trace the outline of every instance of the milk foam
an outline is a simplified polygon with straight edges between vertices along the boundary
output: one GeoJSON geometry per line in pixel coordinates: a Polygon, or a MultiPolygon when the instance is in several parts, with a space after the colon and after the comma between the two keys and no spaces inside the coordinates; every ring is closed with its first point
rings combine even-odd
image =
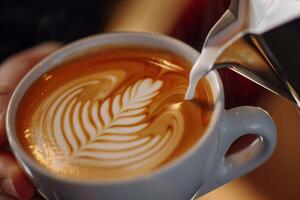
{"type": "MultiPolygon", "coordinates": [[[[42,135],[36,134],[36,139],[41,144],[46,143],[50,139],[50,147],[59,151],[50,150],[53,157],[61,162],[70,165],[74,165],[91,166],[105,168],[128,168],[133,169],[154,166],[161,162],[160,156],[164,158],[172,152],[177,145],[183,133],[183,118],[181,113],[177,110],[167,111],[163,112],[157,119],[149,119],[147,108],[153,104],[163,85],[163,81],[150,78],[141,79],[127,86],[118,76],[118,73],[113,72],[105,72],[106,76],[102,73],[92,75],[80,78],[60,87],[55,93],[46,98],[38,108],[34,118],[41,118],[35,128],[35,132],[45,133],[42,135]],[[101,91],[105,95],[91,94],[89,98],[86,90],[97,85],[101,86],[101,84],[104,80],[110,82],[110,88],[103,88],[106,92],[101,91]],[[118,92],[114,89],[124,84],[123,91],[118,92]],[[84,98],[81,94],[85,94],[84,98]]],[[[39,147],[43,150],[43,145],[39,147]]]]}

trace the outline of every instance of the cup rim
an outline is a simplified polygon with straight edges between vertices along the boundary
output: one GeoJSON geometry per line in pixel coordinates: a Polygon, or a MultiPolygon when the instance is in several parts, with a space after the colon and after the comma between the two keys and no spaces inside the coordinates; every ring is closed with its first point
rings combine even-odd
{"type": "MultiPolygon", "coordinates": [[[[33,67],[22,79],[17,86],[12,95],[8,105],[6,117],[6,130],[9,143],[12,150],[17,159],[18,163],[23,167],[22,163],[24,162],[36,171],[42,174],[48,178],[67,183],[85,185],[101,185],[124,184],[141,181],[158,176],[169,171],[192,156],[209,137],[215,130],[218,121],[224,108],[224,92],[222,82],[217,72],[215,71],[210,72],[206,77],[213,93],[214,107],[209,124],[205,132],[197,142],[182,155],[170,161],[161,167],[146,174],[128,178],[105,180],[89,180],[61,177],[40,164],[29,155],[26,153],[17,136],[15,128],[15,114],[18,106],[18,102],[23,98],[25,91],[21,97],[16,96],[23,88],[25,83],[30,82],[29,86],[25,87],[25,90],[37,79],[32,80],[31,77],[40,69],[50,61],[54,61],[50,69],[54,68],[57,64],[56,59],[62,60],[66,58],[66,56],[60,56],[65,53],[82,45],[86,49],[91,48],[87,45],[94,41],[104,40],[110,37],[114,38],[123,37],[134,37],[167,42],[167,43],[176,45],[180,51],[189,51],[196,59],[199,55],[199,52],[183,42],[169,36],[157,33],[137,32],[114,32],[110,33],[104,33],[91,36],[80,39],[65,46],[45,58],[33,67]]],[[[124,39],[124,43],[126,43],[126,39],[124,39]]],[[[43,70],[44,74],[47,70],[43,70]]],[[[23,169],[27,172],[29,170],[23,169]]],[[[165,48],[165,49],[169,50],[171,49],[165,48]]],[[[187,60],[194,62],[189,59],[187,60]]],[[[158,46],[160,48],[164,48],[159,46],[158,46]]]]}

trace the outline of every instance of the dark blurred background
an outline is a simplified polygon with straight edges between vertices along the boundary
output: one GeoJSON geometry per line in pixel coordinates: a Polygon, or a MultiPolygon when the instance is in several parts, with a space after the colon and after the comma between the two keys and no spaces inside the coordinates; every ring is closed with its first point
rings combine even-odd
{"type": "MultiPolygon", "coordinates": [[[[162,26],[157,30],[144,30],[147,31],[161,32],[171,35],[180,39],[200,50],[207,33],[210,28],[228,7],[230,0],[187,0],[183,4],[182,0],[175,0],[173,5],[170,0],[161,1],[153,0],[142,0],[138,1],[134,0],[53,0],[28,0],[24,1],[16,0],[0,0],[0,61],[12,54],[41,42],[51,40],[56,40],[67,43],[86,36],[106,31],[106,27],[113,21],[118,23],[119,19],[113,20],[116,18],[125,18],[123,24],[126,22],[126,17],[133,18],[126,11],[136,14],[135,18],[140,16],[145,18],[145,23],[157,23],[156,27],[162,26]],[[148,11],[154,11],[151,14],[153,19],[157,13],[161,13],[167,9],[174,9],[171,14],[175,16],[168,16],[168,10],[164,15],[160,21],[152,21],[143,13],[148,11]],[[168,20],[168,18],[176,18],[176,20],[168,20]],[[139,13],[137,8],[141,8],[139,13]]],[[[138,27],[140,22],[137,22],[138,27]]],[[[122,29],[124,25],[121,25],[122,29]]]]}
{"type": "Polygon", "coordinates": [[[68,43],[79,38],[105,31],[104,30],[104,26],[107,22],[113,6],[119,1],[117,0],[36,0],[28,0],[24,1],[16,0],[0,0],[0,61],[1,61],[8,56],[25,48],[27,48],[43,41],[52,40],[57,40],[66,43],[68,43]]]}

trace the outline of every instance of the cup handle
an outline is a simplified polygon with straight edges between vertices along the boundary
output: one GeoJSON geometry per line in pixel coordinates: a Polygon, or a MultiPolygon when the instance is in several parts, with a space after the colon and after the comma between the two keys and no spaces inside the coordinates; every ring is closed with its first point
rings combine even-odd
{"type": "Polygon", "coordinates": [[[260,108],[247,106],[241,106],[243,107],[238,107],[225,111],[220,128],[218,137],[219,141],[216,154],[211,166],[202,185],[198,191],[196,196],[198,197],[226,183],[244,175],[257,167],[267,160],[271,155],[275,148],[277,136],[276,135],[276,128],[274,122],[267,112],[260,108]],[[250,145],[244,149],[229,156],[225,156],[227,151],[234,141],[240,137],[248,134],[255,134],[259,137],[250,145]]]}

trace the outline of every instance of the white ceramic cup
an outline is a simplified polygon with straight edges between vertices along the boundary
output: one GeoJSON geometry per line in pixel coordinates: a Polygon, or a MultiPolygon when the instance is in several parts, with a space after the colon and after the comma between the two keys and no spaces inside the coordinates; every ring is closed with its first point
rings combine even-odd
{"type": "Polygon", "coordinates": [[[101,181],[95,182],[72,180],[60,177],[43,167],[29,156],[24,150],[16,134],[15,121],[17,107],[28,87],[38,78],[57,65],[79,53],[85,52],[92,48],[110,45],[135,45],[153,48],[166,49],[179,55],[194,63],[199,55],[197,51],[182,42],[166,36],[146,33],[110,33],[86,38],[66,46],[38,64],[25,76],[16,89],[9,104],[6,125],[9,142],[12,150],[23,170],[45,198],[53,200],[97,200],[101,199],[108,200],[118,200],[122,199],[131,200],[137,199],[150,200],[189,200],[196,194],[200,196],[226,183],[247,173],[260,165],[272,155],[276,142],[276,128],[270,116],[263,109],[247,106],[239,107],[224,111],[224,94],[222,84],[217,72],[212,72],[206,77],[212,90],[213,95],[214,109],[207,131],[186,153],[150,174],[126,180],[114,181],[101,181]],[[256,134],[260,137],[250,146],[230,156],[225,157],[226,152],[232,143],[238,138],[249,133],[256,134]]]}

